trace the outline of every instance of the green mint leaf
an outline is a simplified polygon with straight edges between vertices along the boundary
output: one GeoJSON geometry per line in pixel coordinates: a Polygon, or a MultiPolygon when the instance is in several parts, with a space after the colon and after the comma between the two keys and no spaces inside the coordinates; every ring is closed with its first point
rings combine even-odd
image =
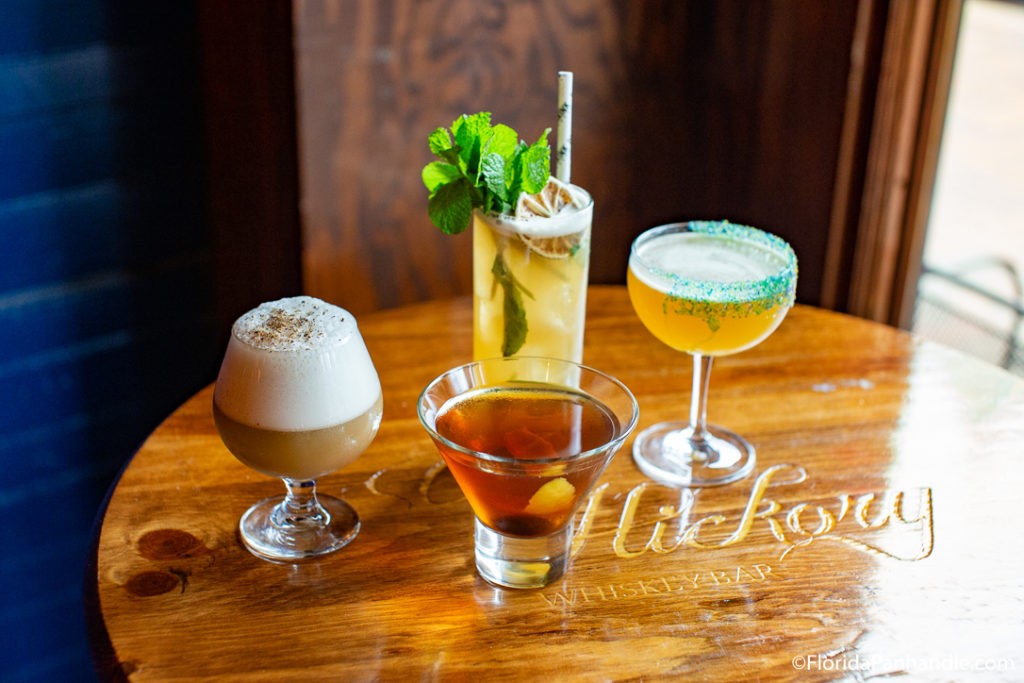
{"type": "Polygon", "coordinates": [[[460,135],[468,135],[474,137],[481,137],[491,129],[490,120],[491,115],[490,112],[481,112],[471,115],[463,114],[454,121],[451,126],[451,130],[457,141],[460,135]]]}
{"type": "Polygon", "coordinates": [[[506,159],[512,156],[517,146],[519,141],[517,132],[511,128],[503,124],[497,124],[491,130],[485,141],[484,150],[487,153],[497,154],[506,159]]]}
{"type": "Polygon", "coordinates": [[[460,150],[457,146],[453,146],[451,138],[447,130],[443,128],[438,128],[428,136],[428,144],[432,153],[452,165],[458,166],[460,162],[459,155],[460,150]]]}
{"type": "Polygon", "coordinates": [[[428,201],[428,214],[432,222],[446,234],[457,234],[463,232],[470,224],[473,205],[473,189],[464,178],[460,178],[446,184],[441,185],[434,190],[428,201]]]}
{"type": "Polygon", "coordinates": [[[439,127],[428,136],[428,144],[431,152],[440,157],[444,151],[452,149],[452,143],[451,138],[447,130],[443,127],[439,127]]]}
{"type": "Polygon", "coordinates": [[[505,179],[510,200],[517,200],[523,189],[522,185],[523,171],[523,153],[527,147],[525,143],[519,142],[515,151],[511,159],[506,162],[505,179]]]}
{"type": "Polygon", "coordinates": [[[546,138],[551,128],[545,130],[537,142],[525,149],[522,154],[523,160],[523,171],[522,190],[528,194],[534,194],[540,191],[547,184],[550,174],[550,160],[551,152],[546,138]]]}
{"type": "Polygon", "coordinates": [[[480,168],[482,178],[487,189],[499,200],[503,203],[508,203],[508,190],[506,186],[505,175],[505,159],[502,155],[493,152],[489,152],[482,157],[480,168]]]}
{"type": "Polygon", "coordinates": [[[453,123],[452,130],[455,136],[455,144],[460,148],[459,154],[468,176],[472,177],[478,174],[483,140],[491,131],[489,112],[482,112],[471,116],[463,115],[453,123]]]}
{"type": "Polygon", "coordinates": [[[518,133],[502,123],[491,127],[489,111],[471,115],[462,115],[452,123],[450,129],[438,128],[427,137],[431,152],[442,161],[429,163],[422,171],[422,179],[431,194],[427,209],[432,221],[445,232],[458,233],[468,226],[473,208],[487,212],[513,213],[521,193],[534,194],[544,188],[550,174],[550,149],[547,139],[551,129],[547,129],[532,146],[518,139],[518,133]]]}
{"type": "Polygon", "coordinates": [[[462,164],[463,163],[460,157],[460,148],[456,146],[451,149],[446,150],[440,155],[443,160],[459,169],[463,174],[465,170],[462,164]]]}
{"type": "MultiPolygon", "coordinates": [[[[429,191],[428,213],[433,223],[446,234],[456,234],[464,231],[471,223],[473,208],[511,214],[522,192],[534,194],[544,189],[550,174],[550,149],[547,139],[551,129],[546,129],[533,145],[521,141],[514,130],[503,124],[491,126],[489,112],[482,112],[472,115],[463,115],[454,121],[449,130],[438,128],[428,138],[429,150],[442,160],[430,163],[422,170],[422,179],[429,191]]],[[[525,344],[528,328],[523,296],[533,298],[532,294],[516,280],[499,252],[495,258],[491,271],[494,278],[494,287],[501,286],[503,294],[503,333],[502,352],[504,356],[515,355],[525,344]]]]}
{"type": "Polygon", "coordinates": [[[422,169],[422,178],[424,183],[428,190],[432,193],[440,186],[448,183],[462,176],[460,169],[458,167],[446,162],[437,161],[430,163],[422,169]]]}
{"type": "Polygon", "coordinates": [[[528,331],[525,309],[519,284],[508,270],[500,252],[495,258],[491,271],[503,291],[503,306],[504,324],[502,350],[503,356],[511,356],[518,352],[524,345],[528,331]]]}

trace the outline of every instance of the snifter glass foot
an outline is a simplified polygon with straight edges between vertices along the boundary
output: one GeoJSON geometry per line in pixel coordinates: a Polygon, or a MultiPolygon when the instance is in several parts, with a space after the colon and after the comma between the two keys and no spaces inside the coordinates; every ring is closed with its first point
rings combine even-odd
{"type": "Polygon", "coordinates": [[[290,495],[267,498],[251,507],[240,520],[239,529],[243,544],[254,554],[268,560],[291,562],[318,557],[337,550],[351,542],[359,532],[360,522],[356,511],[342,500],[329,496],[316,496],[312,482],[287,482],[290,495]],[[293,492],[303,490],[304,495],[295,496],[293,492]]]}
{"type": "Polygon", "coordinates": [[[503,587],[525,589],[540,588],[560,578],[565,572],[569,562],[572,533],[572,524],[567,525],[555,532],[545,536],[524,538],[502,534],[491,529],[475,518],[475,559],[478,572],[486,581],[503,587]]]}
{"type": "Polygon", "coordinates": [[[667,422],[654,425],[640,433],[634,441],[633,450],[634,461],[643,473],[655,480],[672,486],[687,487],[702,487],[726,484],[743,478],[752,471],[756,459],[755,448],[742,437],[734,432],[714,425],[707,425],[701,437],[695,436],[694,430],[688,422],[667,422]]]}

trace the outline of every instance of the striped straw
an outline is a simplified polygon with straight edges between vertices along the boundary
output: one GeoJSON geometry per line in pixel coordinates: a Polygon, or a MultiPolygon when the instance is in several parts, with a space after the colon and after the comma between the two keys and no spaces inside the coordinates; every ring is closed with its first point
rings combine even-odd
{"type": "Polygon", "coordinates": [[[570,183],[571,167],[572,120],[572,105],[573,73],[568,71],[559,71],[558,76],[558,108],[557,133],[556,175],[557,179],[566,183],[570,183]]]}

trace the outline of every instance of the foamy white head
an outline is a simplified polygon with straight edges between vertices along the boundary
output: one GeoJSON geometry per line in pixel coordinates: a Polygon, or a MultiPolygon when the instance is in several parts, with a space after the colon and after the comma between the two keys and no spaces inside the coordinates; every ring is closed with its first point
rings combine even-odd
{"type": "Polygon", "coordinates": [[[594,202],[590,194],[579,186],[559,183],[566,190],[571,198],[570,202],[566,204],[553,216],[516,217],[504,214],[487,216],[489,221],[507,232],[520,234],[533,238],[541,238],[556,237],[575,234],[587,229],[592,224],[594,202]]]}
{"type": "Polygon", "coordinates": [[[261,428],[285,431],[311,430],[342,424],[364,413],[375,403],[381,392],[379,380],[352,313],[313,297],[299,296],[265,303],[245,314],[235,322],[216,384],[214,400],[221,411],[237,421],[261,428]]]}
{"type": "Polygon", "coordinates": [[[665,234],[642,244],[631,260],[630,266],[635,275],[650,286],[661,291],[669,291],[678,283],[665,275],[673,275],[688,281],[719,283],[757,281],[778,274],[787,264],[780,256],[757,244],[747,241],[728,240],[717,235],[692,232],[678,232],[665,234]]]}

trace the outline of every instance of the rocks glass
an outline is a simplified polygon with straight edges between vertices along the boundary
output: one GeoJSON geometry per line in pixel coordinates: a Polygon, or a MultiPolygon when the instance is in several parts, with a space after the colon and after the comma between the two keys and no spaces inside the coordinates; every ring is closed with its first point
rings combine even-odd
{"type": "Polygon", "coordinates": [[[418,402],[418,415],[475,513],[475,557],[478,573],[490,583],[511,588],[539,588],[560,577],[568,567],[574,515],[614,454],[637,424],[638,408],[634,397],[620,381],[598,371],[570,361],[524,356],[483,360],[457,367],[436,378],[423,391],[418,402]]]}

